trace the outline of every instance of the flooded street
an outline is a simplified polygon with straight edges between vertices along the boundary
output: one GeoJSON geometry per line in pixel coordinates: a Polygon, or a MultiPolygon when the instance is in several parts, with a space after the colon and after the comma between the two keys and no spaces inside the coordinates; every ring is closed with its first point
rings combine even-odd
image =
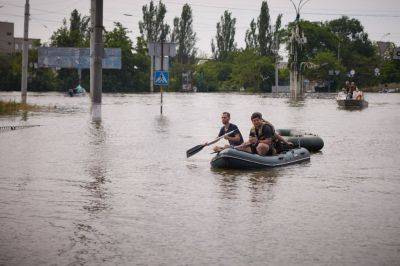
{"type": "MultiPolygon", "coordinates": [[[[0,118],[0,125],[37,125],[41,126],[9,131],[0,131],[0,265],[97,265],[101,263],[108,265],[378,265],[400,265],[400,155],[398,150],[400,133],[400,94],[367,94],[369,107],[361,111],[339,110],[333,95],[291,104],[287,98],[273,98],[263,95],[223,94],[190,94],[168,93],[164,95],[164,116],[159,116],[159,94],[104,94],[101,123],[91,122],[89,97],[71,98],[55,93],[33,93],[28,95],[28,102],[45,106],[56,106],[55,110],[0,118]],[[221,125],[220,114],[224,111],[231,112],[231,122],[238,125],[246,139],[251,125],[250,114],[258,110],[278,128],[293,128],[317,134],[323,138],[325,145],[320,153],[312,154],[310,162],[264,171],[223,171],[210,169],[211,147],[187,159],[185,154],[187,149],[215,138],[221,125]]],[[[0,99],[19,99],[19,93],[3,93],[0,99]]]]}

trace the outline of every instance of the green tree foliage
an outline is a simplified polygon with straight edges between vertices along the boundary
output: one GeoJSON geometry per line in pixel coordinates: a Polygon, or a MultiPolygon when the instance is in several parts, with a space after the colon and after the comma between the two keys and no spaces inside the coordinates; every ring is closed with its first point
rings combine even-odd
{"type": "Polygon", "coordinates": [[[230,56],[230,60],[221,61],[215,60],[209,61],[197,66],[195,78],[197,88],[201,91],[216,91],[218,90],[237,91],[243,88],[247,91],[271,91],[271,86],[274,81],[274,65],[272,59],[268,57],[260,57],[256,51],[247,48],[246,50],[233,52],[230,56]]]}
{"type": "Polygon", "coordinates": [[[236,22],[236,18],[232,18],[232,13],[226,10],[220,20],[216,25],[217,31],[215,38],[216,42],[216,47],[213,38],[211,45],[212,51],[214,58],[219,60],[223,60],[227,59],[230,53],[236,50],[235,35],[236,28],[235,26],[236,22]]]}
{"type": "Polygon", "coordinates": [[[268,1],[263,1],[262,4],[259,18],[258,19],[258,29],[259,33],[258,36],[259,50],[261,55],[264,56],[272,56],[273,54],[272,49],[272,45],[273,35],[270,22],[269,8],[267,2],[268,1]]]}
{"type": "Polygon", "coordinates": [[[329,82],[330,89],[338,88],[344,82],[345,76],[342,74],[345,73],[345,69],[340,63],[337,59],[336,55],[332,51],[327,50],[321,51],[314,55],[311,62],[315,68],[310,67],[309,64],[305,64],[303,63],[302,67],[302,71],[308,79],[320,82],[329,82]]]}
{"type": "Polygon", "coordinates": [[[394,54],[395,50],[395,44],[391,43],[387,53],[384,57],[384,58],[381,64],[380,71],[381,74],[380,77],[382,83],[391,83],[400,82],[400,60],[393,59],[394,54]]]}
{"type": "Polygon", "coordinates": [[[131,92],[148,90],[148,76],[149,60],[147,56],[143,56],[143,54],[137,53],[134,54],[132,41],[128,36],[129,31],[120,23],[116,22],[112,31],[105,32],[104,41],[105,47],[113,48],[117,47],[121,48],[122,65],[122,69],[103,69],[103,90],[107,92],[116,92],[120,91],[131,92]]]}
{"type": "Polygon", "coordinates": [[[174,25],[173,32],[171,36],[171,42],[178,42],[177,61],[182,64],[186,64],[192,62],[193,62],[196,54],[196,50],[195,46],[196,42],[196,34],[193,30],[193,19],[191,7],[187,4],[185,4],[182,9],[181,18],[176,17],[174,20],[174,25]]]}
{"type": "Polygon", "coordinates": [[[257,20],[256,24],[253,18],[250,24],[250,28],[246,31],[245,40],[246,45],[246,49],[253,49],[257,50],[260,55],[265,56],[271,56],[276,59],[278,56],[279,47],[283,40],[285,31],[281,29],[282,14],[279,14],[277,18],[274,26],[271,25],[271,20],[268,5],[266,1],[263,1],[261,7],[260,14],[257,20]]]}
{"type": "Polygon", "coordinates": [[[259,46],[258,43],[257,25],[253,18],[250,24],[250,28],[246,31],[245,40],[246,45],[246,49],[250,49],[257,50],[259,46]]]}
{"type": "Polygon", "coordinates": [[[233,87],[238,89],[243,88],[246,90],[268,92],[270,92],[272,84],[274,81],[274,65],[271,57],[260,57],[256,51],[252,50],[245,50],[245,51],[236,53],[233,60],[232,75],[232,83],[233,87]]]}
{"type": "Polygon", "coordinates": [[[326,27],[335,35],[337,46],[340,42],[340,58],[343,65],[350,69],[358,69],[357,73],[362,74],[354,77],[363,83],[365,80],[365,75],[369,76],[373,73],[374,65],[381,59],[376,55],[376,51],[372,43],[369,39],[368,36],[360,22],[356,19],[351,19],[345,16],[325,23],[326,27]],[[361,63],[366,64],[365,67],[372,68],[370,71],[359,69],[361,63]]]}
{"type": "Polygon", "coordinates": [[[12,90],[16,90],[16,89],[21,87],[20,83],[21,81],[21,61],[18,62],[18,59],[21,60],[20,53],[19,56],[12,56],[4,54],[0,54],[0,90],[5,91],[12,90]]]}
{"type": "MultiPolygon", "coordinates": [[[[21,53],[16,53],[13,55],[8,55],[0,54],[0,91],[19,90],[21,86],[21,65],[22,57],[21,53]]],[[[57,80],[56,74],[53,70],[49,69],[40,69],[35,68],[33,62],[37,62],[37,50],[33,49],[29,51],[29,61],[30,63],[28,67],[28,89],[31,91],[50,91],[57,90],[57,80]]]]}
{"type": "Polygon", "coordinates": [[[63,25],[58,29],[53,34],[50,39],[51,40],[50,45],[57,47],[88,47],[90,42],[90,37],[89,24],[90,18],[86,16],[82,16],[75,8],[71,13],[70,18],[70,24],[68,28],[66,19],[63,20],[63,25]]]}
{"type": "MultiPolygon", "coordinates": [[[[69,26],[67,25],[67,21],[65,18],[63,21],[63,25],[58,29],[54,32],[50,39],[50,46],[61,47],[89,47],[90,43],[90,37],[89,24],[90,18],[86,16],[82,16],[75,8],[71,13],[69,21],[70,21],[69,26]]],[[[62,69],[58,71],[58,82],[57,86],[60,91],[65,91],[78,85],[78,73],[76,69],[62,69]]],[[[89,86],[88,70],[83,70],[82,73],[85,88],[89,86]]]]}
{"type": "Polygon", "coordinates": [[[143,20],[139,22],[139,28],[141,36],[145,43],[150,42],[154,42],[165,41],[170,31],[170,26],[164,22],[165,15],[167,11],[165,6],[161,0],[159,1],[158,6],[155,6],[153,0],[151,0],[148,7],[147,5],[142,6],[143,20]]]}

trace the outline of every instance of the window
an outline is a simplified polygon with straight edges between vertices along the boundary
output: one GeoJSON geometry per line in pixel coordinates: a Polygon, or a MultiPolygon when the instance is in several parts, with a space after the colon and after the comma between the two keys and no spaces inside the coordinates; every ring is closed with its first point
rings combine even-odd
{"type": "Polygon", "coordinates": [[[11,42],[8,42],[8,45],[11,45],[11,42]]]}
{"type": "Polygon", "coordinates": [[[11,36],[13,34],[11,32],[7,32],[7,36],[11,36]]]}
{"type": "Polygon", "coordinates": [[[29,49],[32,49],[32,44],[29,44],[29,49]]]}
{"type": "Polygon", "coordinates": [[[15,45],[15,49],[18,50],[19,48],[19,46],[17,42],[15,45]]]}

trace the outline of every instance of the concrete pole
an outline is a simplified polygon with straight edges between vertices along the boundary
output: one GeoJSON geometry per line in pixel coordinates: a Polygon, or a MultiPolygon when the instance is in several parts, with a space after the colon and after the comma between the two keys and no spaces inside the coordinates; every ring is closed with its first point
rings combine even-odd
{"type": "Polygon", "coordinates": [[[78,68],[78,77],[79,85],[81,85],[82,75],[82,69],[80,68],[78,68]]]}
{"type": "Polygon", "coordinates": [[[21,86],[21,101],[22,103],[26,103],[27,97],[27,88],[28,68],[28,49],[29,51],[28,42],[28,36],[29,18],[30,14],[29,13],[29,0],[26,0],[25,6],[24,25],[24,38],[23,42],[22,61],[22,65],[21,86]]]}
{"type": "MultiPolygon", "coordinates": [[[[161,84],[160,89],[160,113],[162,116],[163,112],[163,87],[161,84]]],[[[164,55],[163,51],[164,43],[165,42],[161,41],[161,70],[162,71],[164,70],[163,66],[164,62],[164,55]]]]}
{"type": "Polygon", "coordinates": [[[92,28],[90,44],[90,91],[92,103],[96,104],[100,104],[102,100],[102,62],[104,50],[103,43],[102,33],[103,29],[103,0],[91,0],[91,18],[92,28]]]}
{"type": "Polygon", "coordinates": [[[150,68],[151,66],[150,81],[150,92],[153,93],[154,91],[154,80],[153,82],[154,76],[154,68],[155,60],[155,56],[151,56],[151,64],[150,68]]]}
{"type": "Polygon", "coordinates": [[[275,46],[276,52],[275,69],[275,88],[276,92],[278,92],[279,80],[278,63],[279,65],[279,51],[278,38],[276,38],[275,46]]]}

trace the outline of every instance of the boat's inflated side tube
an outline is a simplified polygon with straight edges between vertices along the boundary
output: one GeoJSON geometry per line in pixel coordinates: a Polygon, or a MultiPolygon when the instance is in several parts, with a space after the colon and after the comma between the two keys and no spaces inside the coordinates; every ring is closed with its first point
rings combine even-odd
{"type": "Polygon", "coordinates": [[[315,152],[319,151],[323,148],[324,144],[324,143],[321,137],[311,134],[299,133],[298,131],[290,129],[276,129],[277,133],[284,137],[286,140],[293,143],[295,147],[298,146],[305,148],[311,152],[315,152]]]}
{"type": "Polygon", "coordinates": [[[298,148],[279,154],[272,156],[262,156],[255,154],[248,153],[246,152],[231,148],[228,148],[218,153],[212,160],[210,165],[214,168],[237,169],[249,169],[266,168],[270,168],[289,165],[292,164],[299,163],[310,160],[310,154],[308,150],[304,148],[298,148]]]}

